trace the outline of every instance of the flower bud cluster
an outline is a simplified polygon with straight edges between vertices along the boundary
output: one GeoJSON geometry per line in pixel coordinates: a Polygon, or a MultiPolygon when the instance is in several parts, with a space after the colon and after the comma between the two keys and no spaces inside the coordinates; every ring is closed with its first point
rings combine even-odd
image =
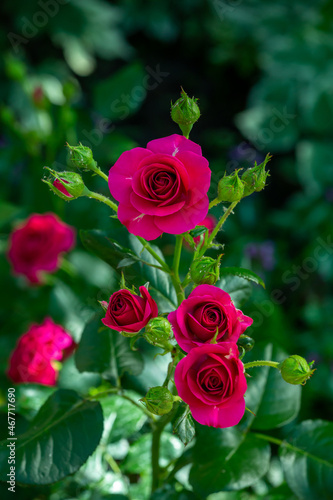
{"type": "Polygon", "coordinates": [[[257,166],[256,162],[254,167],[246,170],[240,178],[238,174],[239,170],[234,171],[231,175],[226,175],[219,181],[218,188],[218,197],[219,202],[236,202],[256,191],[260,191],[264,189],[269,172],[264,169],[271,157],[268,153],[265,159],[262,163],[257,166]]]}

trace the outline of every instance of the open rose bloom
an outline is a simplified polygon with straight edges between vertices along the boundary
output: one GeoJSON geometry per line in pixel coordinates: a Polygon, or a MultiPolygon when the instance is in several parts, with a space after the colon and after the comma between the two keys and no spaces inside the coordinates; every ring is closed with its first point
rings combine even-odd
{"type": "Polygon", "coordinates": [[[189,354],[178,363],[175,373],[175,383],[180,397],[189,405],[193,418],[203,425],[224,428],[238,424],[245,412],[245,402],[244,397],[247,387],[243,364],[239,359],[239,352],[236,344],[229,342],[219,344],[208,344],[192,349],[189,354]]]}
{"type": "Polygon", "coordinates": [[[15,274],[21,274],[25,276],[31,284],[38,284],[42,283],[42,272],[48,272],[49,273],[54,271],[59,267],[62,254],[69,251],[73,247],[75,240],[75,232],[73,228],[64,223],[54,213],[48,213],[44,214],[33,214],[22,224],[11,233],[8,254],[8,258],[12,265],[15,274]]]}
{"type": "Polygon", "coordinates": [[[201,146],[182,136],[175,134],[168,137],[154,140],[148,143],[146,148],[135,148],[122,154],[109,172],[109,188],[112,195],[119,202],[118,213],[118,218],[127,228],[130,233],[151,240],[156,239],[164,232],[172,234],[180,234],[192,229],[207,216],[209,202],[207,194],[210,183],[211,171],[208,166],[208,162],[202,155],[201,146]]]}
{"type": "Polygon", "coordinates": [[[252,318],[244,315],[240,310],[236,309],[229,294],[217,287],[212,285],[199,285],[193,291],[186,300],[183,301],[177,310],[169,314],[168,318],[173,327],[174,334],[177,341],[181,348],[186,352],[198,346],[210,343],[214,337],[217,343],[229,341],[236,342],[240,336],[253,322],[252,318]]]}
{"type": "Polygon", "coordinates": [[[9,378],[16,383],[36,383],[44,385],[52,386],[56,385],[58,373],[52,361],[62,361],[72,354],[76,346],[76,344],[72,338],[61,326],[54,323],[51,318],[46,318],[41,325],[32,325],[28,331],[20,337],[10,359],[9,366],[7,373],[9,378]]]}

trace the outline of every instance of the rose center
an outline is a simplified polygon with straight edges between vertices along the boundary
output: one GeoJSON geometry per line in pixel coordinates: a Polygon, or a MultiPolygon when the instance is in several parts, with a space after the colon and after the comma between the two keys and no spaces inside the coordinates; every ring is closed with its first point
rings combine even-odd
{"type": "Polygon", "coordinates": [[[173,167],[167,165],[163,166],[162,164],[159,165],[152,165],[146,168],[142,176],[141,184],[146,196],[151,200],[158,201],[169,201],[175,197],[178,199],[178,197],[182,192],[181,182],[179,176],[173,167]]]}

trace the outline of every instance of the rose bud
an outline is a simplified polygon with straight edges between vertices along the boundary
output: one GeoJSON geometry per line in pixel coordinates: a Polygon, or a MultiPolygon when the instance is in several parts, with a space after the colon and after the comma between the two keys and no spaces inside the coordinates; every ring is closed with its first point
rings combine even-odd
{"type": "Polygon", "coordinates": [[[145,287],[141,286],[139,289],[141,297],[126,289],[122,289],[116,292],[111,295],[107,309],[105,318],[102,319],[103,324],[114,330],[121,332],[123,336],[134,337],[140,330],[146,326],[150,319],[158,316],[158,310],[157,305],[145,287]]]}
{"type": "Polygon", "coordinates": [[[257,165],[256,162],[254,167],[247,170],[243,173],[241,179],[244,184],[244,189],[243,198],[251,194],[255,191],[258,192],[265,188],[267,178],[269,175],[269,171],[265,171],[266,164],[270,161],[271,157],[269,154],[267,154],[264,161],[261,164],[257,165]]]}
{"type": "Polygon", "coordinates": [[[218,186],[218,200],[221,202],[232,202],[239,201],[243,196],[244,189],[244,185],[242,181],[238,176],[238,169],[233,174],[229,175],[224,175],[224,177],[219,181],[218,186]]]}
{"type": "Polygon", "coordinates": [[[243,354],[252,350],[254,346],[255,342],[254,339],[244,334],[242,334],[239,338],[237,342],[237,346],[241,349],[243,350],[243,354]]]}
{"type": "Polygon", "coordinates": [[[172,335],[172,328],[170,322],[166,318],[162,317],[155,317],[157,318],[152,318],[146,326],[145,330],[143,335],[147,342],[151,344],[164,349],[169,347],[169,342],[168,342],[172,335]]]}
{"type": "Polygon", "coordinates": [[[64,223],[54,213],[48,213],[44,214],[33,214],[21,225],[14,230],[10,236],[8,258],[12,265],[15,274],[24,274],[31,284],[42,284],[42,272],[54,272],[60,265],[62,253],[68,251],[73,247],[75,240],[75,232],[73,228],[64,223]]]}
{"type": "Polygon", "coordinates": [[[218,344],[205,344],[191,350],[187,356],[180,360],[176,367],[175,374],[175,384],[180,398],[189,405],[193,418],[201,424],[218,428],[227,428],[238,424],[245,412],[245,404],[244,395],[247,389],[247,384],[242,363],[239,359],[237,345],[229,342],[218,344]]]}
{"type": "Polygon", "coordinates": [[[171,102],[171,117],[174,122],[178,124],[184,136],[188,138],[190,132],[192,128],[194,123],[200,118],[200,110],[197,104],[198,99],[194,98],[190,99],[182,88],[181,97],[173,105],[171,102]]]}
{"type": "Polygon", "coordinates": [[[80,175],[74,172],[63,172],[59,173],[47,167],[43,167],[48,170],[54,178],[46,179],[41,180],[48,185],[54,193],[56,193],[58,196],[67,201],[86,195],[89,192],[85,186],[82,179],[80,175]]]}
{"type": "Polygon", "coordinates": [[[35,383],[52,386],[56,385],[60,363],[73,353],[76,345],[72,338],[61,326],[54,323],[51,318],[46,318],[41,325],[32,325],[28,331],[20,337],[14,350],[11,355],[7,375],[14,383],[35,383]]]}
{"type": "Polygon", "coordinates": [[[226,342],[237,342],[240,336],[253,322],[252,318],[245,316],[240,310],[236,309],[229,294],[215,286],[209,285],[198,285],[191,293],[188,298],[181,303],[177,310],[172,312],[168,315],[168,319],[172,325],[175,338],[181,348],[186,352],[190,352],[192,348],[209,344],[213,341],[220,345],[226,342]]]}
{"type": "Polygon", "coordinates": [[[219,271],[221,255],[217,259],[213,259],[209,257],[203,257],[199,259],[194,260],[190,268],[190,272],[192,281],[197,285],[203,284],[214,285],[218,281],[219,277],[219,271]]]}
{"type": "Polygon", "coordinates": [[[89,147],[83,146],[80,142],[79,146],[71,146],[67,144],[69,150],[70,158],[70,163],[74,166],[79,169],[88,170],[96,170],[97,166],[97,162],[93,159],[93,155],[92,151],[89,147]]]}
{"type": "Polygon", "coordinates": [[[302,384],[303,386],[310,377],[311,377],[315,370],[316,369],[310,369],[314,362],[313,360],[309,365],[305,359],[298,355],[292,355],[282,362],[278,367],[284,380],[289,383],[295,385],[302,384]]]}
{"type": "Polygon", "coordinates": [[[157,387],[150,388],[145,397],[139,400],[143,402],[148,410],[155,415],[163,415],[169,413],[173,407],[174,397],[169,390],[165,387],[157,386],[157,387]]]}
{"type": "MultiPolygon", "coordinates": [[[[200,222],[195,229],[193,229],[190,233],[193,238],[194,245],[196,246],[200,243],[201,237],[200,237],[208,228],[208,236],[210,235],[216,226],[217,222],[217,220],[213,215],[209,214],[208,214],[203,221],[200,222]]],[[[185,239],[185,241],[185,246],[187,243],[185,239]]]]}

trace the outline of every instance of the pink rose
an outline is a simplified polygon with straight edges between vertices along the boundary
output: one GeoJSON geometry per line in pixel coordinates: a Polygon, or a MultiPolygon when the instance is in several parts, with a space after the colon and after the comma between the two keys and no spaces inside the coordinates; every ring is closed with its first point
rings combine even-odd
{"type": "Polygon", "coordinates": [[[245,316],[240,310],[236,309],[228,293],[213,285],[199,285],[192,292],[187,299],[183,301],[176,311],[171,312],[168,316],[168,319],[172,325],[175,337],[178,343],[183,350],[187,352],[196,347],[210,343],[218,330],[218,334],[216,338],[216,343],[227,342],[236,342],[240,336],[253,322],[252,318],[245,316]]]}
{"type": "MultiPolygon", "coordinates": [[[[158,308],[156,303],[150,295],[147,289],[143,285],[139,288],[141,295],[141,297],[132,293],[126,289],[119,290],[111,295],[107,309],[106,316],[102,320],[103,324],[114,330],[121,332],[126,332],[130,334],[138,333],[148,323],[150,319],[158,316],[158,308]]],[[[104,305],[108,305],[105,301],[104,305]]]]}
{"type": "Polygon", "coordinates": [[[207,193],[210,183],[211,172],[208,166],[208,162],[202,155],[200,146],[182,136],[175,134],[170,136],[152,141],[147,144],[147,148],[135,148],[122,154],[109,172],[109,186],[112,196],[119,201],[118,218],[127,228],[129,232],[149,240],[155,239],[164,232],[172,234],[180,234],[194,228],[207,215],[209,203],[207,193]]]}
{"type": "Polygon", "coordinates": [[[54,323],[51,318],[46,318],[41,325],[32,325],[27,333],[21,336],[10,358],[9,367],[7,373],[9,378],[16,383],[35,383],[52,386],[56,385],[58,372],[52,362],[55,361],[62,361],[71,355],[76,346],[72,338],[61,326],[54,323]]]}
{"type": "Polygon", "coordinates": [[[189,405],[193,418],[203,425],[221,428],[231,427],[238,424],[244,414],[245,408],[244,395],[247,389],[247,384],[242,363],[239,359],[237,344],[226,342],[222,344],[206,344],[191,350],[189,354],[178,363],[175,372],[175,383],[180,397],[189,405]]]}
{"type": "Polygon", "coordinates": [[[41,283],[41,271],[53,272],[59,267],[62,252],[67,252],[73,247],[75,239],[75,232],[73,228],[64,223],[53,213],[46,214],[33,214],[21,225],[14,230],[11,235],[8,253],[8,257],[11,262],[14,272],[18,274],[23,274],[32,283],[41,283]]]}

